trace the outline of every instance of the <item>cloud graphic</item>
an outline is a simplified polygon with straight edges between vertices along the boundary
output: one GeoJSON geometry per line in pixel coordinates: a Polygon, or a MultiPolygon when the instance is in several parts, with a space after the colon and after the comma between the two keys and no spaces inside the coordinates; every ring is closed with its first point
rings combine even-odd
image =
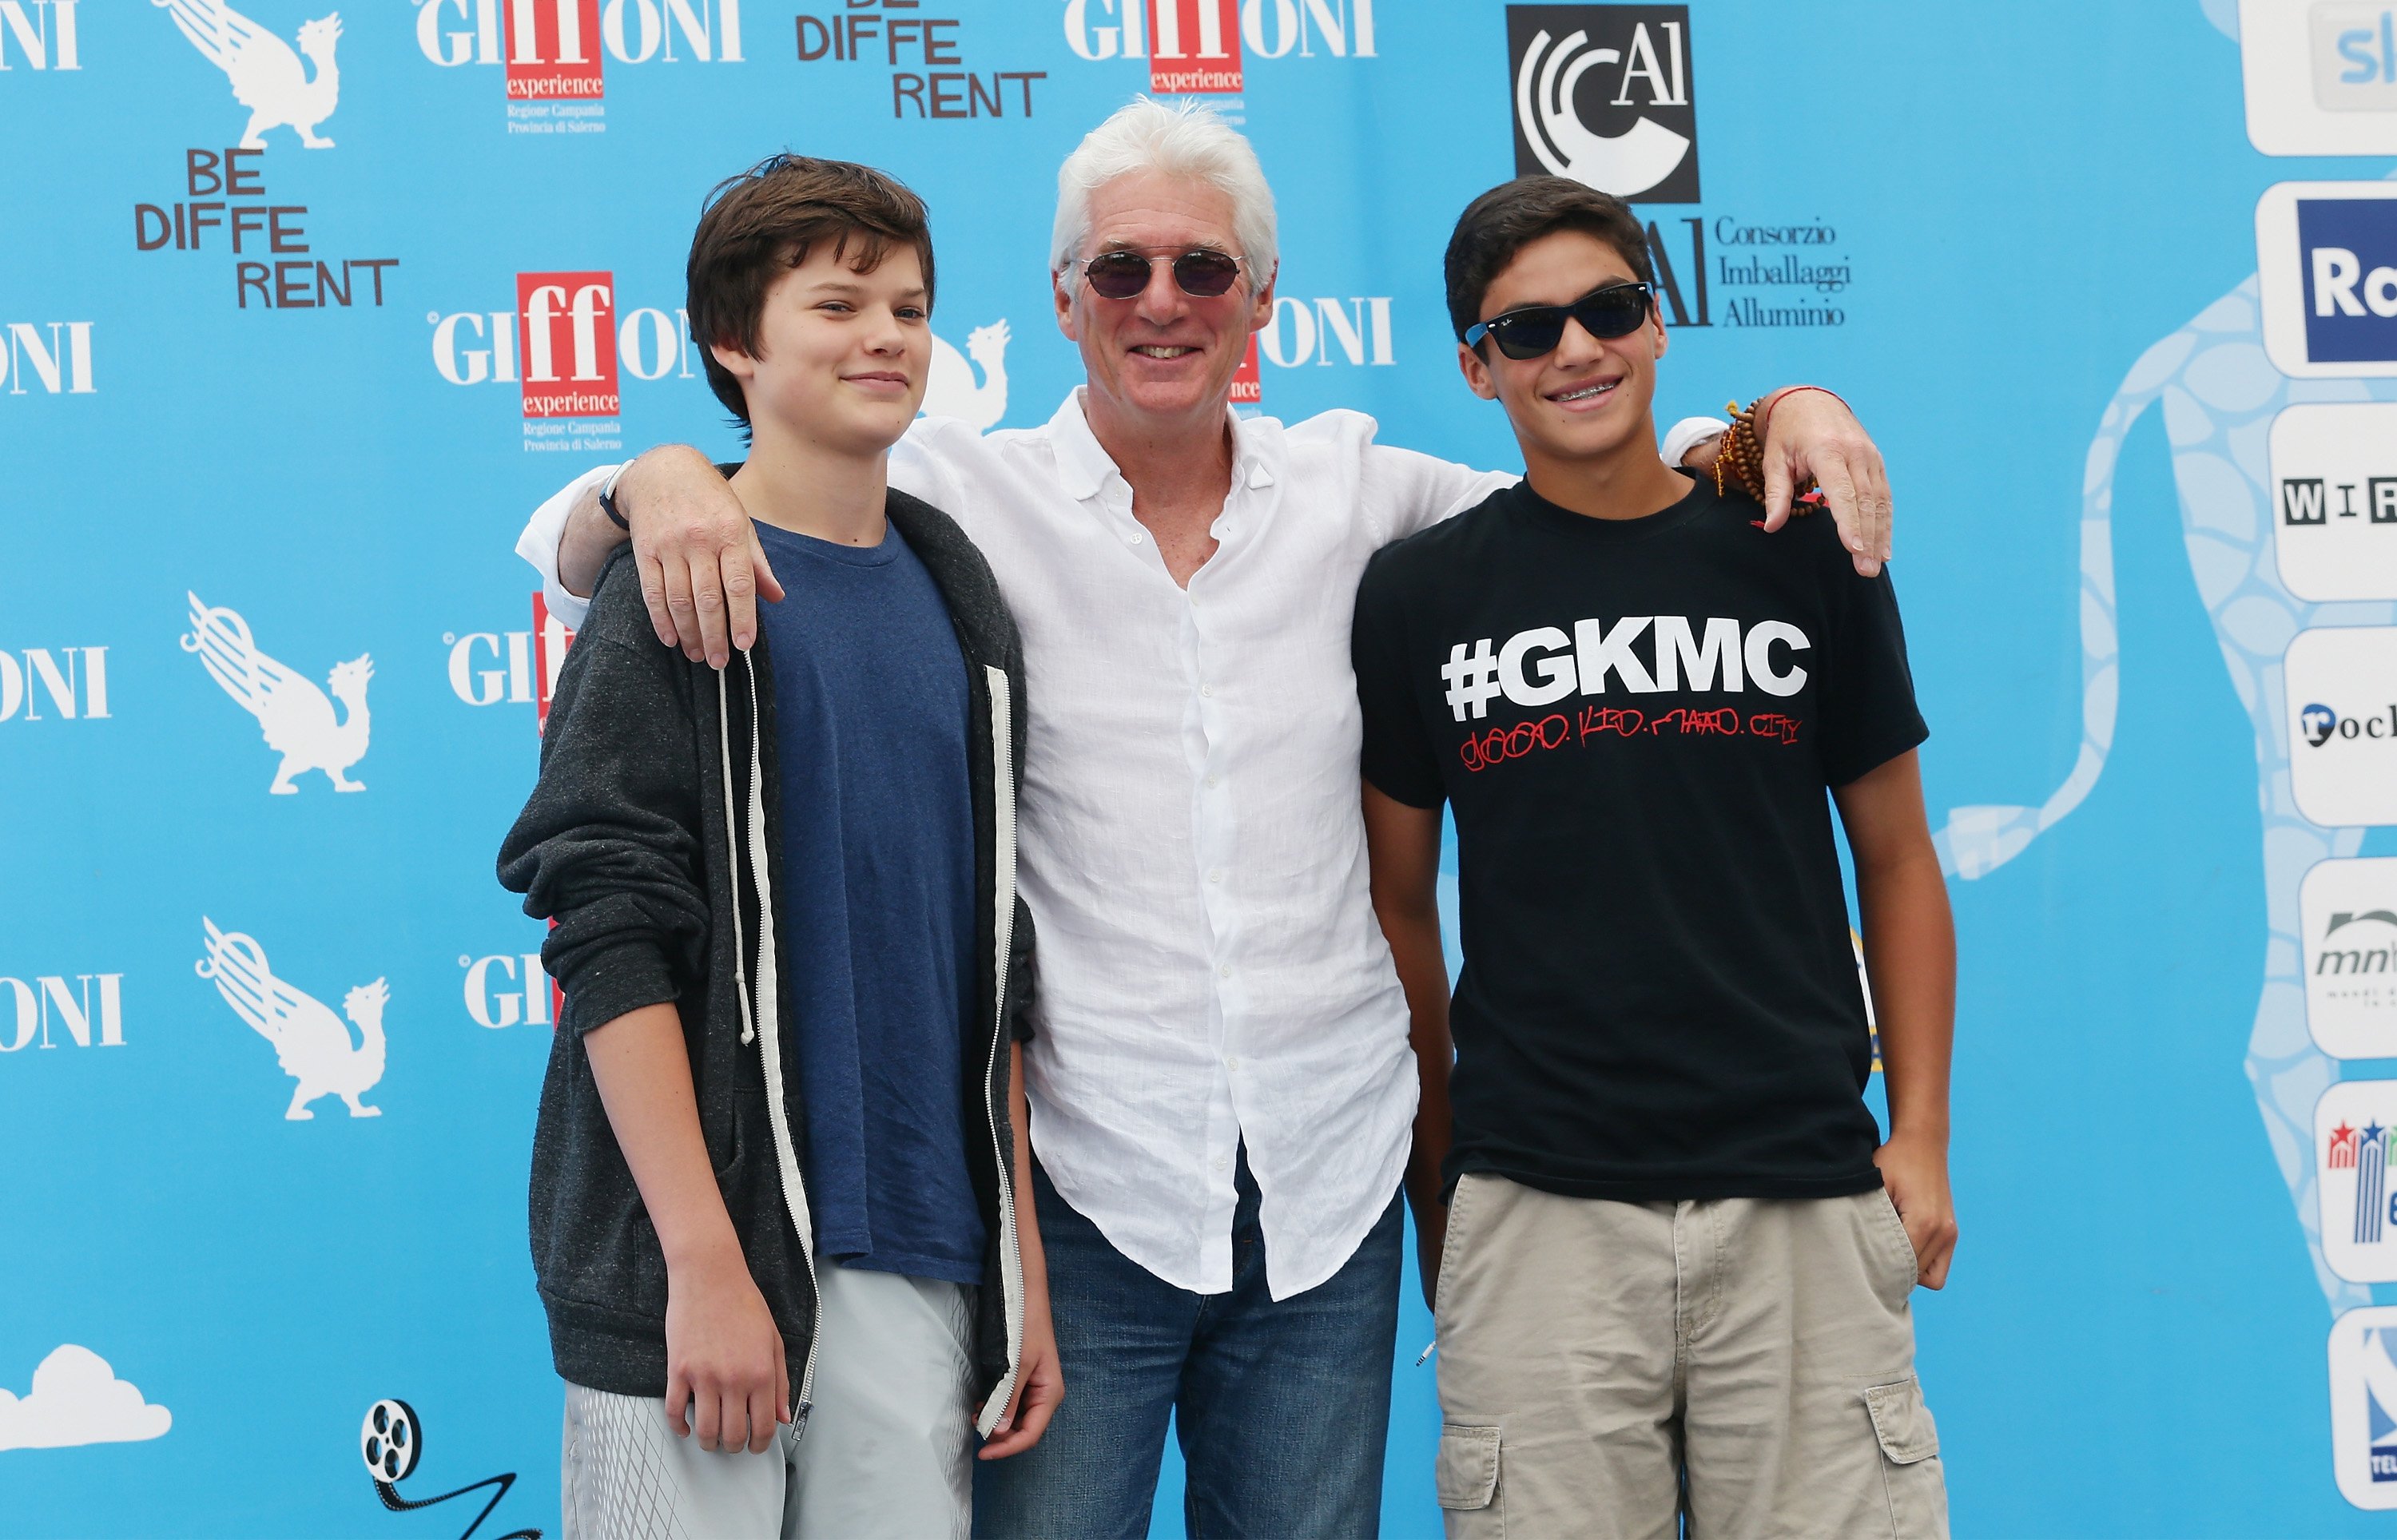
{"type": "Polygon", "coordinates": [[[116,1378],[110,1365],[91,1350],[69,1343],[55,1349],[34,1370],[31,1391],[22,1398],[0,1388],[0,1449],[66,1447],[106,1442],[147,1440],[165,1435],[171,1423],[171,1413],[162,1405],[147,1404],[137,1387],[116,1378]]]}

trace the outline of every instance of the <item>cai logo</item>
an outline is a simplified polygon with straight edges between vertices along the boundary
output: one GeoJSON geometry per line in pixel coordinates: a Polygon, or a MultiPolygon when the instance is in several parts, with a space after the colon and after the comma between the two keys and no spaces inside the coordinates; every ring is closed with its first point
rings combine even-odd
{"type": "Polygon", "coordinates": [[[2300,377],[2397,375],[2397,183],[2384,182],[2282,183],[2267,191],[2256,206],[2257,257],[2266,348],[2272,363],[2284,374],[2300,377]]]}
{"type": "Polygon", "coordinates": [[[255,719],[267,747],[281,757],[268,791],[280,795],[297,794],[296,776],[321,771],[338,792],[364,791],[365,786],[346,774],[366,756],[369,744],[370,718],[366,695],[373,670],[369,655],[332,665],[324,688],[268,656],[259,647],[244,617],[228,608],[211,606],[187,591],[191,631],[180,640],[183,651],[196,654],[216,684],[255,719]]]}
{"type": "Polygon", "coordinates": [[[2297,404],[2279,412],[2270,430],[2269,447],[2276,507],[2276,559],[2281,580],[2297,596],[2317,602],[2397,600],[2397,401],[2297,404]]]}
{"type": "Polygon", "coordinates": [[[387,1053],[382,1015],[390,994],[383,978],[347,990],[341,1010],[348,1025],[323,1003],[274,974],[263,948],[248,934],[224,932],[204,916],[204,955],[194,966],[199,977],[213,981],[224,1003],[274,1048],[277,1068],[297,1082],[284,1115],[288,1121],[308,1121],[316,1116],[308,1104],[328,1095],[340,1098],[353,1118],[379,1118],[382,1111],[360,1099],[382,1080],[387,1053]]]}
{"type": "Polygon", "coordinates": [[[1694,203],[1700,198],[1688,6],[1577,5],[1507,7],[1506,13],[1517,175],[1563,175],[1632,202],[1694,203]]]}
{"type": "Polygon", "coordinates": [[[2299,903],[2308,1025],[2311,1036],[2323,1052],[2336,1057],[2397,1057],[2397,856],[2324,859],[2308,870],[2300,884],[2299,903]]]}
{"type": "MultiPolygon", "coordinates": [[[[2341,1494],[2352,1505],[2368,1510],[2397,1508],[2397,1307],[2373,1306],[2348,1311],[2335,1322],[2329,1336],[2329,1381],[2335,1479],[2341,1494]]],[[[2327,1251],[2330,1226],[2325,1222],[2323,1238],[2327,1251]]]]}
{"type": "Polygon", "coordinates": [[[2397,823],[2397,627],[2322,627],[2299,632],[2284,653],[2283,674],[2291,758],[2291,793],[2301,816],[2327,829],[2397,823]]]}
{"type": "Polygon", "coordinates": [[[21,65],[35,71],[80,71],[76,17],[77,0],[0,0],[0,72],[10,72],[21,65]],[[19,65],[8,62],[13,45],[19,65]]]}
{"type": "Polygon", "coordinates": [[[2283,155],[2386,154],[2397,152],[2397,0],[2241,0],[2239,26],[2249,139],[2263,153],[2283,155]]]}
{"type": "Polygon", "coordinates": [[[167,9],[176,27],[206,60],[224,73],[235,102],[250,111],[239,145],[248,149],[264,149],[267,130],[288,127],[308,149],[332,148],[335,142],[316,129],[338,107],[340,80],[334,54],[342,31],[338,12],[301,22],[290,43],[221,0],[151,0],[152,5],[167,9]]]}

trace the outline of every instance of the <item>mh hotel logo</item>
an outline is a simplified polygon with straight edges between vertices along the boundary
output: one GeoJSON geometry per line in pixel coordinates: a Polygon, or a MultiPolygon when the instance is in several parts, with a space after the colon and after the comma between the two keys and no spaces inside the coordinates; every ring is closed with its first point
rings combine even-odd
{"type": "Polygon", "coordinates": [[[2283,182],[2268,190],[2258,203],[2256,219],[2265,345],[2271,363],[2283,373],[2296,378],[2397,376],[2397,182],[2283,182]]]}
{"type": "Polygon", "coordinates": [[[2397,856],[2326,858],[2308,870],[2299,885],[2299,909],[2308,1029],[2322,1052],[2338,1058],[2397,1058],[2397,856]]]}

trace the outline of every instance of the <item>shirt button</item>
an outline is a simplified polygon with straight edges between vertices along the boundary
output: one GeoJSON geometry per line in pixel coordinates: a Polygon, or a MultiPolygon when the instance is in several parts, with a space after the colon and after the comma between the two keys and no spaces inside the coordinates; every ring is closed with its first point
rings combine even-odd
{"type": "Polygon", "coordinates": [[[1218,1173],[1228,1169],[1229,1163],[1228,1158],[1219,1157],[1213,1161],[1213,1167],[1218,1173]]]}
{"type": "Polygon", "coordinates": [[[1221,870],[1214,870],[1208,872],[1207,881],[1212,883],[1220,883],[1222,877],[1221,870]]]}
{"type": "Polygon", "coordinates": [[[1232,968],[1227,963],[1219,967],[1219,976],[1227,979],[1232,976],[1232,968]]]}
{"type": "Polygon", "coordinates": [[[1237,1072],[1239,1069],[1239,1061],[1237,1056],[1226,1057],[1225,1063],[1227,1069],[1237,1072]]]}
{"type": "Polygon", "coordinates": [[[1211,697],[1214,695],[1211,684],[1202,684],[1200,690],[1202,697],[1211,697]]]}
{"type": "Polygon", "coordinates": [[[1205,779],[1205,785],[1212,789],[1220,786],[1220,775],[1209,774],[1205,779]]]}
{"type": "Polygon", "coordinates": [[[1143,538],[1142,533],[1134,532],[1129,536],[1129,542],[1135,545],[1142,543],[1143,538]]]}

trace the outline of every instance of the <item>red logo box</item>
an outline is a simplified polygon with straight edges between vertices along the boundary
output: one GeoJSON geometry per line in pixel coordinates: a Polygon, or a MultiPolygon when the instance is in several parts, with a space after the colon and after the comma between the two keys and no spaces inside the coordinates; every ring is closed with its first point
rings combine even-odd
{"type": "Polygon", "coordinates": [[[1150,90],[1155,95],[1238,94],[1244,89],[1238,0],[1146,0],[1148,27],[1152,44],[1150,90]]]}
{"type": "Polygon", "coordinates": [[[523,416],[527,418],[613,417],[620,409],[612,276],[609,272],[517,273],[516,289],[523,416]]]}
{"type": "Polygon", "coordinates": [[[600,19],[600,0],[504,0],[506,40],[506,96],[510,100],[595,100],[603,97],[600,19]]]}
{"type": "Polygon", "coordinates": [[[1235,405],[1261,405],[1262,390],[1259,345],[1256,334],[1252,332],[1249,337],[1243,360],[1232,378],[1228,400],[1235,405]]]}

